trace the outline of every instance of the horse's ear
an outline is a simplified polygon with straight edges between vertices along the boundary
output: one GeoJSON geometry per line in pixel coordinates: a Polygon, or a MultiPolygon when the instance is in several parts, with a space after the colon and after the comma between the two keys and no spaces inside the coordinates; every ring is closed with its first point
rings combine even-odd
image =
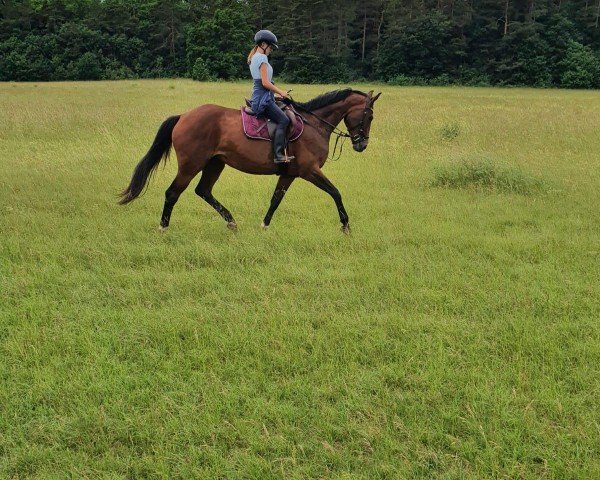
{"type": "Polygon", "coordinates": [[[372,90],[370,91],[369,91],[367,96],[370,98],[372,98],[374,91],[372,90]]]}
{"type": "Polygon", "coordinates": [[[378,99],[382,92],[378,93],[372,100],[372,104],[373,103],[378,99]]]}

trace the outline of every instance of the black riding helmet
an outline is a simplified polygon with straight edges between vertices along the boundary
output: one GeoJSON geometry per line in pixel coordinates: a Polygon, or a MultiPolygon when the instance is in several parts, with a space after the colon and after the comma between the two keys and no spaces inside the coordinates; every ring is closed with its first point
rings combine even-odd
{"type": "Polygon", "coordinates": [[[256,44],[260,44],[261,42],[265,42],[272,46],[274,49],[278,49],[277,41],[277,37],[269,30],[260,30],[255,34],[254,41],[256,44]]]}

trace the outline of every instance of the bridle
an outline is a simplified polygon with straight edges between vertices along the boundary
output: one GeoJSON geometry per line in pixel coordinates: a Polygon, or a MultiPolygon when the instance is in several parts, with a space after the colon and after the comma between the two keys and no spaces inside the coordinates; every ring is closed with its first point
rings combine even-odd
{"type": "Polygon", "coordinates": [[[348,131],[352,130],[358,127],[359,128],[358,133],[350,137],[352,141],[353,145],[357,143],[360,143],[364,141],[369,139],[369,136],[365,135],[364,128],[364,123],[368,113],[370,112],[373,113],[373,109],[368,103],[368,97],[365,102],[365,106],[363,111],[363,115],[361,119],[360,123],[353,127],[349,127],[348,131]]]}
{"type": "MultiPolygon", "coordinates": [[[[298,106],[292,99],[293,106],[305,112],[310,114],[322,122],[332,127],[332,133],[337,135],[331,160],[333,160],[337,147],[338,142],[340,138],[350,138],[353,145],[354,146],[370,138],[364,133],[364,124],[369,112],[373,113],[373,110],[369,103],[369,99],[368,96],[365,100],[365,106],[363,110],[363,114],[360,122],[356,125],[348,128],[348,133],[342,131],[337,127],[311,111],[298,106]],[[349,133],[353,129],[358,128],[358,132],[353,135],[349,133]]],[[[337,159],[341,157],[343,146],[343,141],[340,147],[340,152],[337,159]]]]}

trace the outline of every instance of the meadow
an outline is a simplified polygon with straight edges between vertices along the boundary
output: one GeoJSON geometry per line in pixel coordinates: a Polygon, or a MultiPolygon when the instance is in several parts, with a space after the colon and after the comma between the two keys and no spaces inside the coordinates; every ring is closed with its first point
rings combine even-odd
{"type": "MultiPolygon", "coordinates": [[[[217,213],[188,188],[175,207],[168,232],[157,232],[165,191],[176,171],[174,158],[156,173],[145,195],[123,208],[115,203],[164,118],[207,102],[238,108],[251,87],[248,83],[203,83],[181,80],[0,84],[0,478],[213,479],[600,479],[600,91],[464,88],[433,88],[351,85],[356,89],[381,91],[367,151],[357,154],[347,142],[340,160],[328,162],[323,170],[341,191],[353,232],[343,236],[333,201],[328,195],[300,179],[292,185],[266,232],[260,228],[277,178],[245,175],[227,167],[213,193],[236,217],[238,233],[229,231],[217,213]]],[[[295,98],[305,101],[338,85],[293,85],[295,98]]]]}

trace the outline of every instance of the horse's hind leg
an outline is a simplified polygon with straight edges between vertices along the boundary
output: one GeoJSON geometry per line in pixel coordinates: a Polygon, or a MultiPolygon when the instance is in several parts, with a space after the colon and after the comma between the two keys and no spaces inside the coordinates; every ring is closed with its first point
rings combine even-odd
{"type": "Polygon", "coordinates": [[[232,215],[212,194],[212,189],[223,170],[225,166],[224,162],[217,157],[213,157],[203,169],[201,178],[195,190],[196,194],[198,195],[217,211],[227,223],[228,228],[235,230],[237,229],[237,225],[232,215]]]}
{"type": "Polygon", "coordinates": [[[169,225],[171,214],[174,206],[181,194],[187,187],[193,178],[198,172],[194,172],[184,173],[180,171],[165,193],[165,201],[160,223],[160,231],[166,229],[169,225]]]}

